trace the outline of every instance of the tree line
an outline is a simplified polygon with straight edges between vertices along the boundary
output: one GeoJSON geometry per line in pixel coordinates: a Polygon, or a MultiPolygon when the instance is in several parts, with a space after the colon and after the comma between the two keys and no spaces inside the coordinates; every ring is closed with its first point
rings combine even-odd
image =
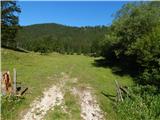
{"type": "Polygon", "coordinates": [[[98,40],[100,39],[104,39],[104,35],[107,31],[109,29],[105,26],[87,27],[72,27],[58,24],[52,23],[48,24],[38,24],[22,27],[19,31],[17,35],[16,39],[18,46],[31,51],[40,52],[42,53],[55,52],[70,54],[76,53],[79,54],[96,54],[98,55],[100,51],[99,52],[98,40]]]}

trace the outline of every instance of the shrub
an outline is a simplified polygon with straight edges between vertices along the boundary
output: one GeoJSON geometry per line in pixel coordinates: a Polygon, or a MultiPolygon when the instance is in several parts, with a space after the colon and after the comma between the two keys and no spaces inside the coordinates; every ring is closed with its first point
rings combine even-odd
{"type": "Polygon", "coordinates": [[[126,97],[123,102],[118,103],[118,105],[116,107],[117,114],[118,116],[118,120],[159,120],[160,118],[160,94],[158,93],[156,88],[152,86],[138,86],[130,88],[130,92],[132,95],[132,97],[130,98],[126,96],[126,97]]]}

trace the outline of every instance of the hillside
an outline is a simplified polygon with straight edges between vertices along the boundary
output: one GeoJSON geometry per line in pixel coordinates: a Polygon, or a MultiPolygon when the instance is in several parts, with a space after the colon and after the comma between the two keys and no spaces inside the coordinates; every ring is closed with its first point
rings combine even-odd
{"type": "Polygon", "coordinates": [[[54,51],[62,53],[80,53],[78,54],[85,53],[93,53],[97,52],[98,53],[99,46],[98,45],[98,41],[104,39],[104,33],[105,35],[107,31],[107,27],[103,26],[89,27],[73,27],[57,24],[52,23],[48,24],[34,24],[36,25],[25,26],[20,29],[18,34],[16,38],[17,43],[18,47],[21,47],[28,50],[35,51],[42,51],[45,49],[44,53],[45,52],[47,51],[51,52],[54,51]]]}

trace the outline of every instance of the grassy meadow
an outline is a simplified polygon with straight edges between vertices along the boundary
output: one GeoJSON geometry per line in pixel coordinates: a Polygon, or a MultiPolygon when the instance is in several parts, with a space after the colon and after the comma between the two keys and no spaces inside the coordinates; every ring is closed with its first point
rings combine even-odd
{"type": "MultiPolygon", "coordinates": [[[[133,84],[131,76],[119,76],[113,73],[110,68],[98,67],[94,65],[94,60],[99,58],[90,57],[82,55],[64,55],[56,53],[52,53],[45,55],[41,55],[37,53],[32,52],[28,53],[19,52],[11,50],[5,49],[1,49],[2,57],[2,71],[9,70],[12,76],[13,72],[13,68],[16,68],[17,72],[17,82],[21,82],[21,84],[29,88],[26,94],[24,99],[19,103],[15,104],[9,103],[4,103],[2,98],[2,120],[18,120],[22,114],[21,111],[25,111],[25,109],[29,108],[29,104],[36,98],[42,95],[42,91],[58,81],[62,72],[68,74],[72,78],[77,78],[78,82],[74,84],[68,81],[66,86],[72,87],[76,86],[81,87],[90,86],[94,90],[92,91],[96,96],[97,100],[101,108],[105,113],[105,119],[112,120],[116,119],[116,115],[114,109],[113,101],[108,98],[102,94],[102,92],[109,95],[115,95],[115,81],[113,80],[118,80],[122,85],[129,86],[133,84]]],[[[46,117],[47,120],[51,120],[76,119],[76,120],[80,119],[80,110],[79,105],[76,101],[76,99],[70,92],[70,91],[64,88],[65,94],[64,96],[65,100],[65,104],[71,112],[72,118],[69,118],[69,116],[61,111],[57,106],[54,111],[49,111],[46,117]]]]}

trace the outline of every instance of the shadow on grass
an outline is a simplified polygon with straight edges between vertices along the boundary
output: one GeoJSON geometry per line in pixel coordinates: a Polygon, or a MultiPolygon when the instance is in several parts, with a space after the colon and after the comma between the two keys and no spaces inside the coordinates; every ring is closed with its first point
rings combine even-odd
{"type": "Polygon", "coordinates": [[[113,73],[119,75],[119,76],[130,75],[132,77],[134,77],[138,75],[138,71],[136,67],[136,66],[133,65],[133,66],[128,67],[124,66],[120,63],[116,61],[112,60],[108,60],[104,58],[98,58],[100,59],[95,59],[93,64],[92,62],[92,65],[98,67],[111,68],[113,73]]]}
{"type": "Polygon", "coordinates": [[[153,85],[159,88],[160,90],[160,82],[158,81],[153,81],[155,80],[149,81],[144,81],[142,78],[142,81],[139,77],[141,72],[143,71],[141,67],[141,70],[140,67],[137,66],[136,63],[129,64],[124,62],[114,61],[116,60],[108,59],[108,60],[104,58],[98,58],[97,60],[96,58],[92,64],[93,66],[98,67],[111,68],[112,72],[117,75],[121,76],[128,75],[132,77],[135,82],[141,85],[153,85]]]}
{"type": "Polygon", "coordinates": [[[3,48],[16,51],[19,52],[29,53],[29,51],[22,48],[16,47],[17,48],[5,46],[3,44],[2,48],[3,48]]]}
{"type": "Polygon", "coordinates": [[[113,102],[117,101],[116,100],[115,98],[117,97],[115,95],[107,94],[102,91],[101,94],[103,95],[113,102]]]}

